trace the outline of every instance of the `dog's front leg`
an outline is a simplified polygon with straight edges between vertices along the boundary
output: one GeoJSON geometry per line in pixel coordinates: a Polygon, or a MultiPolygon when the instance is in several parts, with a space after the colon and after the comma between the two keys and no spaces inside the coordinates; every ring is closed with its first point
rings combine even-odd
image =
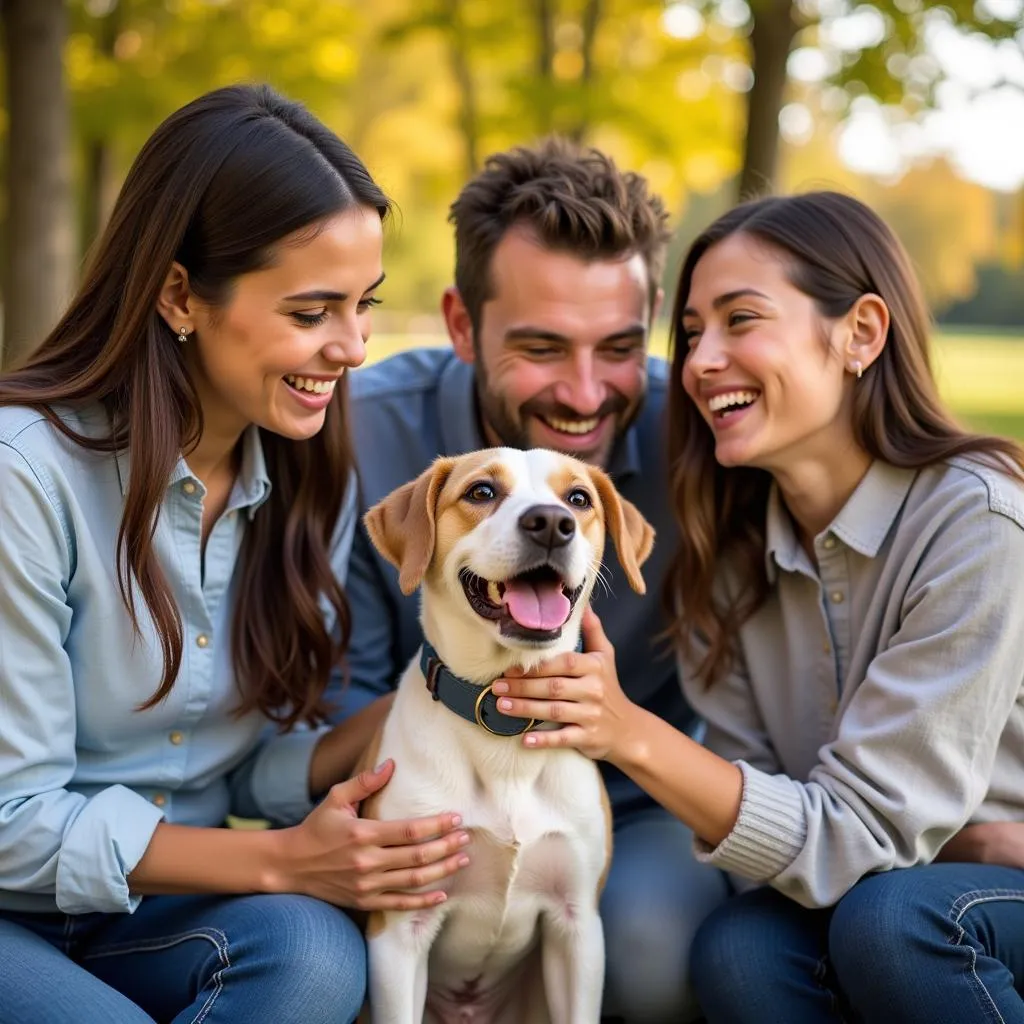
{"type": "Polygon", "coordinates": [[[441,924],[441,915],[436,911],[389,914],[382,929],[376,932],[372,922],[368,930],[369,996],[370,1019],[373,1024],[421,1024],[424,1014],[427,990],[427,970],[430,947],[441,924]]]}
{"type": "Polygon", "coordinates": [[[545,914],[542,937],[543,977],[551,1021],[555,1024],[597,1024],[600,1018],[604,977],[604,941],[602,925],[596,907],[587,908],[575,907],[572,916],[545,914]]]}

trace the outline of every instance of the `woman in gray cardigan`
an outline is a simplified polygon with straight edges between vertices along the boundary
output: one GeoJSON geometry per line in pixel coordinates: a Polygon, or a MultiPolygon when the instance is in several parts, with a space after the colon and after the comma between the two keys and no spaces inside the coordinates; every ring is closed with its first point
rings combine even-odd
{"type": "Polygon", "coordinates": [[[562,730],[526,734],[527,745],[568,745],[613,762],[695,830],[700,856],[732,874],[742,892],[712,914],[695,939],[693,977],[708,1023],[1024,1021],[1024,868],[934,860],[977,856],[957,835],[977,823],[1024,821],[1024,452],[1010,441],[967,433],[943,410],[929,366],[927,311],[906,255],[888,228],[864,205],[836,193],[817,193],[749,202],[726,214],[694,243],[682,269],[674,312],[673,495],[683,538],[671,586],[687,696],[708,723],[704,747],[627,701],[615,679],[614,654],[592,614],[586,622],[587,650],[495,687],[508,694],[507,713],[562,721],[562,730]]]}

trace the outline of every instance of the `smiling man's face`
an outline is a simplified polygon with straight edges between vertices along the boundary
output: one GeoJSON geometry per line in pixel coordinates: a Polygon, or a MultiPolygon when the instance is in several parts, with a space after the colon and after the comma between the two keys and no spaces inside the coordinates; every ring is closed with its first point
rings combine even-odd
{"type": "Polygon", "coordinates": [[[545,248],[524,229],[512,228],[494,250],[490,274],[493,295],[483,305],[475,337],[465,308],[454,289],[446,293],[445,312],[456,353],[466,362],[475,362],[480,413],[487,442],[519,448],[544,447],[569,454],[604,468],[617,440],[640,411],[647,387],[646,352],[651,316],[648,271],[640,253],[612,259],[583,260],[569,253],[545,248]]]}

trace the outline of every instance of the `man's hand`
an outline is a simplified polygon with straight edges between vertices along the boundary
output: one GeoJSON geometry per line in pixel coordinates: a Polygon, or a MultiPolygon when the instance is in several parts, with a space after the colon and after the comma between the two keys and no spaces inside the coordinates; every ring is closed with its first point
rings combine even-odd
{"type": "Polygon", "coordinates": [[[1024,822],[992,822],[968,825],[947,842],[936,858],[937,861],[993,864],[1024,869],[1024,822]]]}

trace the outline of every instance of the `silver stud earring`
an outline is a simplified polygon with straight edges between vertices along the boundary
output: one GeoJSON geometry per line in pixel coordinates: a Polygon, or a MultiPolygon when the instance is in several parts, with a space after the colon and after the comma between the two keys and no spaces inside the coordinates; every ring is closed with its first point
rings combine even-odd
{"type": "Polygon", "coordinates": [[[189,333],[187,326],[182,325],[179,330],[178,339],[179,343],[184,344],[187,342],[189,333]]]}
{"type": "Polygon", "coordinates": [[[860,361],[854,361],[852,364],[852,369],[856,376],[858,380],[862,378],[863,369],[862,365],[860,361]]]}

